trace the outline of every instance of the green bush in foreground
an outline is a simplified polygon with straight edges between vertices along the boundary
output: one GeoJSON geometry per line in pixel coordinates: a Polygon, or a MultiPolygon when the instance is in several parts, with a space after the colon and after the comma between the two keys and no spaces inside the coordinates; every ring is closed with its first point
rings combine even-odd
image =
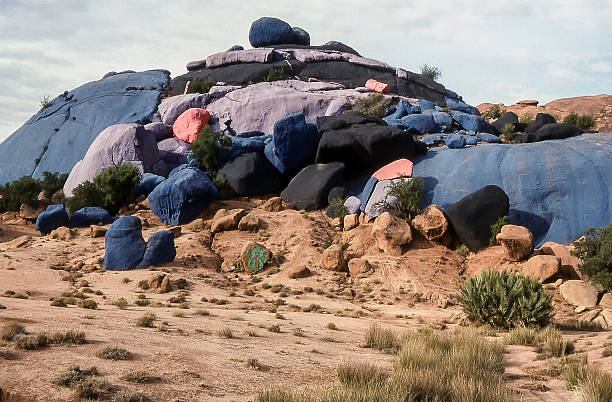
{"type": "Polygon", "coordinates": [[[506,124],[503,128],[501,133],[500,136],[504,141],[509,142],[513,142],[515,137],[516,128],[514,124],[506,124]]]}
{"type": "Polygon", "coordinates": [[[506,112],[506,110],[501,108],[499,104],[495,104],[486,112],[482,114],[482,117],[489,119],[496,119],[500,117],[506,112]]]}
{"type": "Polygon", "coordinates": [[[457,298],[469,320],[479,324],[487,324],[495,328],[508,329],[517,326],[544,326],[550,321],[553,307],[552,297],[537,280],[526,276],[511,274],[505,271],[500,273],[495,271],[487,271],[477,276],[468,278],[460,288],[460,292],[457,298]]]}
{"type": "Polygon", "coordinates": [[[189,147],[191,155],[202,169],[214,176],[216,175],[217,171],[221,166],[223,154],[227,152],[231,149],[232,143],[231,139],[224,134],[212,131],[212,129],[207,125],[198,135],[198,137],[189,147]]]}
{"type": "Polygon", "coordinates": [[[567,116],[566,116],[563,122],[574,126],[579,129],[584,130],[589,130],[595,126],[595,121],[593,117],[588,115],[579,115],[576,113],[571,113],[567,116]]]}
{"type": "Polygon", "coordinates": [[[575,250],[571,253],[582,260],[580,271],[588,276],[592,281],[601,285],[608,290],[612,290],[612,223],[606,228],[591,228],[586,231],[582,239],[574,243],[575,250]]]}

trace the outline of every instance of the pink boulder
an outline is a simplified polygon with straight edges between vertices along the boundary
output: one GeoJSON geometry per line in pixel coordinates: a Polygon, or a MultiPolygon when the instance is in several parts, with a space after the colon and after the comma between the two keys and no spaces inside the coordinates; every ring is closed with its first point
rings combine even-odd
{"type": "Polygon", "coordinates": [[[188,143],[193,143],[198,137],[199,132],[208,124],[210,117],[210,113],[204,109],[198,108],[191,108],[182,113],[175,122],[173,126],[173,132],[174,136],[188,143]]]}
{"type": "Polygon", "coordinates": [[[402,177],[412,177],[413,169],[413,164],[410,160],[404,159],[399,159],[384,166],[375,172],[372,176],[381,181],[394,179],[402,177]]]}
{"type": "Polygon", "coordinates": [[[385,94],[389,93],[390,89],[390,87],[387,83],[380,82],[374,79],[370,79],[366,82],[365,86],[369,89],[373,91],[385,94]]]}

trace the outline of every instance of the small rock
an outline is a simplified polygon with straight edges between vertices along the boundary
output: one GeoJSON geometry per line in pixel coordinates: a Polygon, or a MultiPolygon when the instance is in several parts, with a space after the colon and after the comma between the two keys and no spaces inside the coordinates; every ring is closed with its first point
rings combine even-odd
{"type": "Polygon", "coordinates": [[[103,226],[94,225],[90,225],[90,237],[94,238],[103,237],[104,237],[107,231],[107,228],[103,226]]]}
{"type": "Polygon", "coordinates": [[[402,246],[409,244],[412,240],[412,235],[410,225],[405,221],[392,215],[388,212],[385,212],[375,219],[372,229],[372,234],[376,241],[377,246],[386,254],[393,256],[400,256],[402,253],[402,246]]]}
{"type": "Polygon", "coordinates": [[[280,212],[282,209],[282,201],[281,197],[273,197],[268,200],[263,204],[263,208],[265,211],[272,212],[280,212]]]}
{"type": "Polygon", "coordinates": [[[257,273],[263,270],[272,258],[272,253],[264,246],[258,243],[252,242],[248,242],[243,247],[241,251],[241,257],[245,271],[248,273],[253,274],[257,273]]]}
{"type": "Polygon", "coordinates": [[[342,293],[343,295],[348,297],[350,298],[354,297],[355,293],[353,289],[349,288],[346,288],[342,293]]]}
{"type": "Polygon", "coordinates": [[[599,310],[594,310],[589,312],[588,312],[579,317],[579,321],[583,323],[589,323],[595,319],[599,314],[599,310]]]}
{"type": "Polygon", "coordinates": [[[238,225],[238,229],[241,231],[249,231],[253,232],[258,230],[260,226],[260,219],[252,214],[248,214],[241,219],[238,225]]]}
{"type": "Polygon", "coordinates": [[[25,203],[21,204],[19,212],[19,216],[24,219],[29,220],[36,220],[41,213],[44,212],[48,204],[43,201],[39,202],[39,207],[35,208],[25,203]]]}
{"type": "Polygon", "coordinates": [[[311,273],[309,269],[306,266],[300,265],[296,266],[295,266],[288,270],[287,274],[289,278],[293,279],[304,278],[310,275],[311,273]]]}
{"type": "Polygon", "coordinates": [[[168,276],[164,276],[164,277],[159,288],[159,293],[167,293],[171,291],[172,289],[172,285],[168,276]]]}
{"type": "Polygon", "coordinates": [[[18,248],[23,247],[30,242],[31,238],[32,237],[28,235],[24,235],[8,242],[0,243],[0,251],[4,252],[18,248]]]}
{"type": "Polygon", "coordinates": [[[611,308],[612,310],[612,293],[605,293],[602,297],[599,303],[599,306],[602,307],[607,308],[611,308]]]}
{"type": "Polygon", "coordinates": [[[182,227],[180,226],[173,226],[167,229],[168,230],[173,233],[175,239],[181,236],[182,232],[182,227]]]}
{"type": "Polygon", "coordinates": [[[355,228],[359,225],[359,218],[357,214],[348,214],[350,215],[345,215],[343,223],[343,227],[344,231],[348,231],[355,228]]]}
{"type": "Polygon", "coordinates": [[[527,261],[521,264],[520,268],[523,273],[539,280],[540,282],[544,282],[559,274],[560,265],[560,261],[556,256],[542,255],[537,255],[532,257],[527,261]]]}
{"type": "Polygon", "coordinates": [[[602,328],[602,329],[606,329],[608,328],[608,324],[606,319],[600,314],[592,321],[592,325],[593,324],[602,328]]]}
{"type": "Polygon", "coordinates": [[[354,258],[348,261],[348,266],[349,272],[351,277],[363,276],[371,270],[371,266],[367,260],[360,258],[354,258]]]}
{"type": "Polygon", "coordinates": [[[584,306],[580,306],[575,308],[575,312],[578,314],[580,314],[588,310],[588,308],[584,306]]]}
{"type": "Polygon", "coordinates": [[[504,225],[501,230],[501,231],[496,237],[497,241],[499,241],[506,253],[506,258],[510,261],[518,262],[527,259],[533,252],[533,236],[529,229],[522,226],[514,225],[504,225]]]}
{"type": "Polygon", "coordinates": [[[561,244],[553,242],[546,242],[539,248],[540,254],[553,255],[561,259],[561,270],[564,276],[573,279],[581,279],[581,274],[579,267],[581,264],[581,259],[571,255],[571,247],[561,244]]]}
{"type": "Polygon", "coordinates": [[[598,291],[591,285],[581,280],[570,280],[563,283],[559,288],[561,294],[566,301],[576,306],[594,307],[597,305],[598,291]]]}
{"type": "Polygon", "coordinates": [[[412,226],[429,241],[445,244],[449,244],[450,236],[448,232],[448,222],[441,208],[434,204],[429,206],[420,214],[415,217],[412,221],[412,226]]]}
{"type": "Polygon", "coordinates": [[[247,211],[243,209],[233,209],[229,211],[222,209],[220,209],[215,215],[212,220],[211,225],[211,231],[215,233],[237,229],[239,223],[242,218],[246,215],[247,211]]]}
{"type": "Polygon", "coordinates": [[[331,221],[331,225],[336,229],[340,229],[342,228],[342,224],[343,222],[339,219],[341,218],[333,218],[331,221]]]}
{"type": "Polygon", "coordinates": [[[202,218],[198,218],[193,221],[187,225],[186,226],[187,229],[192,231],[194,232],[198,232],[204,229],[205,225],[205,223],[203,219],[202,218]]]}
{"type": "Polygon", "coordinates": [[[147,281],[147,282],[149,289],[156,289],[160,287],[164,278],[166,277],[166,275],[162,273],[155,273],[149,277],[147,281]]]}
{"type": "Polygon", "coordinates": [[[51,200],[52,204],[60,204],[64,201],[65,197],[63,190],[64,189],[59,189],[52,195],[51,200]]]}
{"type": "Polygon", "coordinates": [[[325,269],[333,271],[345,271],[345,264],[344,260],[343,251],[341,247],[337,245],[332,245],[323,251],[321,264],[325,269]]]}
{"type": "Polygon", "coordinates": [[[50,236],[51,238],[61,240],[69,240],[73,238],[75,236],[76,232],[64,226],[62,226],[52,231],[51,230],[50,236]]]}
{"type": "Polygon", "coordinates": [[[150,209],[149,204],[149,200],[150,199],[146,198],[145,199],[139,202],[138,201],[138,206],[139,206],[144,209],[150,209]]]}

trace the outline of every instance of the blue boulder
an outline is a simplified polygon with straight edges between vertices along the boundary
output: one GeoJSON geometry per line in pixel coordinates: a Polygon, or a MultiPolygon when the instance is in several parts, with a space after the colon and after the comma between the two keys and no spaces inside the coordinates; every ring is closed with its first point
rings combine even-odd
{"type": "Polygon", "coordinates": [[[140,218],[133,216],[125,216],[114,222],[106,233],[105,238],[105,251],[104,262],[105,270],[127,270],[136,268],[142,261],[145,251],[146,246],[142,234],[142,227],[140,218]]]}
{"type": "Polygon", "coordinates": [[[411,114],[400,119],[394,124],[389,125],[400,128],[406,130],[415,130],[422,134],[429,133],[434,133],[439,131],[438,125],[436,124],[432,115],[428,114],[411,114]]]}
{"type": "Polygon", "coordinates": [[[444,142],[448,135],[446,134],[430,134],[422,137],[421,140],[424,143],[429,146],[437,145],[443,143],[445,143],[444,142]]]}
{"type": "Polygon", "coordinates": [[[70,227],[85,227],[101,223],[104,224],[113,223],[113,218],[108,211],[102,208],[98,207],[84,207],[72,214],[70,218],[70,227]]]}
{"type": "Polygon", "coordinates": [[[36,230],[40,231],[41,235],[46,235],[59,227],[64,226],[68,226],[69,222],[69,217],[64,206],[65,205],[49,205],[44,212],[39,215],[36,221],[36,230]]]}
{"type": "Polygon", "coordinates": [[[306,165],[313,163],[316,155],[320,137],[316,124],[306,122],[302,112],[288,115],[276,122],[274,126],[274,133],[270,142],[265,147],[264,152],[269,161],[282,173],[292,176],[299,171],[306,165]]]}
{"type": "Polygon", "coordinates": [[[235,45],[231,47],[225,52],[237,51],[241,51],[244,50],[244,47],[239,45],[235,45]]]}
{"type": "Polygon", "coordinates": [[[491,131],[491,127],[489,123],[485,119],[480,116],[465,113],[461,112],[452,112],[453,119],[459,123],[465,130],[472,131],[476,132],[491,131]]]}
{"type": "Polygon", "coordinates": [[[141,178],[139,182],[135,186],[134,190],[136,196],[143,195],[147,196],[154,190],[156,186],[160,184],[166,179],[162,176],[157,175],[150,173],[144,173],[141,178]]]}
{"type": "Polygon", "coordinates": [[[292,43],[294,44],[306,46],[310,46],[310,35],[306,31],[301,28],[297,27],[292,27],[293,33],[293,39],[292,43]]]}
{"type": "Polygon", "coordinates": [[[536,247],[547,241],[568,244],[581,236],[585,230],[591,227],[605,227],[612,222],[612,172],[612,134],[589,134],[567,139],[525,144],[484,144],[459,150],[449,150],[445,148],[430,149],[426,156],[414,159],[414,176],[424,177],[423,206],[434,203],[445,209],[463,197],[489,184],[500,186],[510,198],[509,222],[528,227],[534,235],[536,247]]]}
{"type": "Polygon", "coordinates": [[[446,97],[446,104],[448,108],[465,113],[480,116],[480,113],[477,108],[466,103],[461,100],[459,100],[452,98],[446,97]]]}
{"type": "Polygon", "coordinates": [[[400,119],[405,116],[412,114],[412,107],[408,101],[402,99],[399,103],[394,112],[383,118],[383,119],[388,125],[392,125],[389,123],[400,119]]]}
{"type": "Polygon", "coordinates": [[[169,177],[156,187],[149,195],[149,204],[151,211],[155,213],[160,219],[164,223],[168,225],[178,225],[187,223],[194,219],[208,207],[209,203],[215,199],[217,194],[217,190],[210,179],[204,172],[197,168],[193,167],[186,167],[184,165],[173,170],[169,177]]]}
{"type": "Polygon", "coordinates": [[[434,121],[440,128],[443,131],[449,130],[452,127],[453,121],[452,117],[448,114],[443,112],[434,111],[432,114],[434,121]]]}
{"type": "Polygon", "coordinates": [[[361,202],[360,206],[360,210],[363,211],[365,210],[367,203],[379,180],[374,177],[371,177],[367,182],[364,187],[361,193],[357,196],[361,202]]]}
{"type": "Polygon", "coordinates": [[[466,145],[477,145],[478,143],[478,138],[475,136],[467,136],[466,139],[466,145]]]}
{"type": "Polygon", "coordinates": [[[418,104],[422,111],[429,110],[436,110],[436,106],[437,108],[439,106],[435,103],[424,99],[419,99],[418,102],[418,104]]]}
{"type": "Polygon", "coordinates": [[[98,134],[111,125],[127,123],[136,123],[145,124],[151,122],[159,104],[162,90],[169,82],[169,72],[164,70],[153,70],[139,73],[118,73],[97,81],[90,82],[57,97],[51,101],[49,105],[30,118],[25,124],[0,144],[0,183],[9,182],[26,175],[41,179],[43,171],[69,173],[77,162],[82,159],[98,134]]]}
{"type": "Polygon", "coordinates": [[[232,143],[232,147],[228,154],[224,155],[224,160],[229,161],[233,160],[239,156],[246,153],[255,152],[263,153],[265,147],[267,143],[271,142],[273,136],[265,135],[260,135],[256,136],[246,137],[233,136],[231,137],[232,143]]]}
{"type": "Polygon", "coordinates": [[[456,101],[463,101],[462,97],[458,95],[455,91],[449,90],[451,89],[446,88],[445,90],[445,94],[448,102],[448,98],[449,98],[456,101]]]}
{"type": "Polygon", "coordinates": [[[411,107],[411,113],[414,114],[418,114],[422,113],[422,110],[420,106],[416,105],[412,106],[411,107]]]}
{"type": "Polygon", "coordinates": [[[448,148],[454,149],[463,148],[466,146],[466,137],[462,135],[456,134],[449,134],[445,140],[445,144],[449,147],[448,148]]]}
{"type": "Polygon", "coordinates": [[[174,241],[174,235],[169,229],[152,234],[147,243],[147,244],[142,261],[138,264],[137,268],[145,268],[153,266],[158,266],[167,263],[172,262],[176,256],[176,251],[174,241]]]}
{"type": "Polygon", "coordinates": [[[277,18],[269,17],[262,17],[252,23],[249,33],[249,40],[252,46],[256,48],[280,44],[290,44],[294,42],[294,32],[291,26],[285,22],[277,18]]]}
{"type": "Polygon", "coordinates": [[[497,136],[492,134],[486,133],[478,133],[476,136],[479,140],[484,141],[490,143],[501,143],[501,139],[497,136]]]}

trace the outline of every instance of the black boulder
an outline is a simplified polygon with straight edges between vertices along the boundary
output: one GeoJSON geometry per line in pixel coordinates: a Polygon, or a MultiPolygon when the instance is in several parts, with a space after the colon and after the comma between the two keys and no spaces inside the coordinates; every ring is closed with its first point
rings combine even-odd
{"type": "Polygon", "coordinates": [[[291,207],[299,210],[303,209],[309,211],[321,209],[327,205],[327,198],[330,190],[343,184],[344,166],[342,163],[335,162],[326,164],[316,164],[310,165],[304,168],[293,178],[285,189],[281,193],[281,199],[291,207]]]}

